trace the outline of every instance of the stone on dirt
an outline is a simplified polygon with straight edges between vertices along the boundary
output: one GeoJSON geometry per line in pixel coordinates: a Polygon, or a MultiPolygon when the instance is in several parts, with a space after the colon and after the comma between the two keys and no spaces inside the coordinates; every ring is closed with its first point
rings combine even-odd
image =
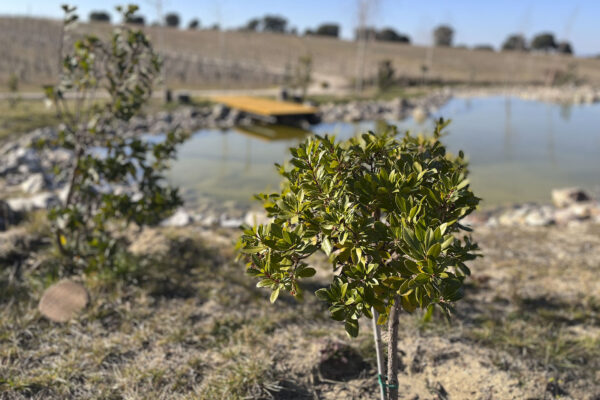
{"type": "Polygon", "coordinates": [[[54,322],[59,322],[63,323],[69,321],[86,307],[89,300],[89,296],[87,290],[81,285],[69,280],[62,280],[46,289],[39,303],[38,308],[41,314],[45,317],[54,322]]]}

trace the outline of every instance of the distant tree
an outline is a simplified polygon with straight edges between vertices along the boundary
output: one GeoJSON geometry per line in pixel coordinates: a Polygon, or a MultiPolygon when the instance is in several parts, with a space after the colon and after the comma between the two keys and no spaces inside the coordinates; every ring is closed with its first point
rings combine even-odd
{"type": "Polygon", "coordinates": [[[263,31],[268,32],[281,33],[285,33],[287,27],[288,21],[284,18],[280,16],[270,15],[265,15],[262,20],[263,24],[263,31]]]}
{"type": "Polygon", "coordinates": [[[472,48],[475,50],[480,51],[495,51],[494,47],[492,45],[486,44],[481,44],[480,45],[476,45],[472,48]]]}
{"type": "Polygon", "coordinates": [[[165,15],[165,25],[169,27],[175,28],[179,27],[180,23],[180,18],[178,14],[174,13],[169,13],[165,15]]]}
{"type": "Polygon", "coordinates": [[[309,28],[306,28],[304,32],[304,36],[310,36],[315,34],[315,31],[309,28]]]}
{"type": "Polygon", "coordinates": [[[526,40],[523,35],[519,34],[512,34],[506,39],[502,45],[501,49],[504,51],[512,51],[510,50],[519,51],[527,51],[528,49],[526,40]]]}
{"type": "Polygon", "coordinates": [[[559,53],[572,55],[573,54],[573,50],[571,45],[570,43],[566,41],[561,41],[563,42],[558,43],[557,50],[559,53]]]}
{"type": "Polygon", "coordinates": [[[217,23],[214,24],[208,29],[216,31],[220,31],[220,25],[217,23]]]}
{"type": "Polygon", "coordinates": [[[367,39],[376,38],[377,32],[375,28],[371,27],[360,27],[355,30],[355,40],[363,40],[367,39]]]}
{"type": "Polygon", "coordinates": [[[322,24],[316,29],[315,34],[321,36],[339,37],[339,33],[340,29],[339,25],[334,23],[326,23],[322,24]]]}
{"type": "Polygon", "coordinates": [[[392,64],[392,61],[388,59],[379,62],[378,67],[377,84],[380,91],[384,91],[390,87],[393,84],[394,80],[395,71],[392,64]]]}
{"type": "Polygon", "coordinates": [[[301,89],[301,98],[304,99],[307,93],[308,87],[312,81],[312,58],[309,54],[298,58],[298,62],[296,66],[295,74],[294,79],[294,87],[301,89]]]}
{"type": "Polygon", "coordinates": [[[392,28],[384,28],[376,33],[376,40],[403,43],[410,43],[410,37],[404,34],[400,34],[392,28]]]}
{"type": "Polygon", "coordinates": [[[294,35],[298,35],[298,29],[297,27],[293,27],[289,29],[289,34],[294,35]]]}
{"type": "Polygon", "coordinates": [[[256,18],[252,18],[254,19],[249,20],[243,30],[253,31],[257,31],[260,25],[260,20],[256,18]]]}
{"type": "Polygon", "coordinates": [[[557,45],[553,33],[540,33],[533,38],[531,45],[532,49],[538,50],[547,51],[553,50],[557,48],[557,45]]]}
{"type": "Polygon", "coordinates": [[[19,79],[16,73],[11,73],[9,76],[8,82],[7,83],[8,89],[11,95],[9,98],[9,104],[12,109],[16,106],[20,99],[18,94],[19,88],[19,79]]]}
{"type": "Polygon", "coordinates": [[[106,12],[102,11],[94,11],[90,12],[89,17],[90,22],[99,22],[110,23],[111,17],[110,19],[110,15],[106,12]]]}
{"type": "Polygon", "coordinates": [[[134,25],[145,25],[145,19],[143,16],[139,15],[127,15],[125,21],[126,23],[134,25]]]}
{"type": "Polygon", "coordinates": [[[454,31],[450,26],[444,25],[440,25],[434,30],[433,34],[434,40],[434,44],[437,46],[441,46],[448,47],[452,46],[454,31]]]}
{"type": "Polygon", "coordinates": [[[188,25],[188,29],[193,30],[198,29],[200,25],[200,21],[199,20],[195,18],[190,21],[188,25]]]}

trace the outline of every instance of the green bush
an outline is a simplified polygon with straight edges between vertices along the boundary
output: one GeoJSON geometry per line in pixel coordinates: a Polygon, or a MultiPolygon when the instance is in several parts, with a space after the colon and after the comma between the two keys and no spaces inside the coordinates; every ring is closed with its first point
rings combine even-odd
{"type": "MultiPolygon", "coordinates": [[[[58,137],[49,144],[72,151],[74,159],[70,170],[56,173],[66,173],[67,189],[65,198],[60,205],[50,210],[49,215],[57,246],[73,270],[82,268],[87,272],[113,267],[118,255],[124,251],[124,233],[131,224],[139,226],[158,223],[182,202],[177,190],[165,184],[163,174],[169,162],[176,154],[176,146],[186,138],[181,132],[168,132],[164,141],[157,143],[147,141],[140,137],[123,135],[120,131],[150,98],[155,79],[159,76],[161,62],[143,31],[121,26],[115,29],[108,41],[104,42],[97,37],[88,35],[76,41],[73,48],[64,58],[60,85],[46,88],[46,94],[55,106],[62,124],[58,137]],[[75,96],[75,103],[66,102],[67,92],[75,96]],[[98,92],[107,93],[108,99],[95,97],[98,92]]],[[[66,31],[76,19],[75,9],[64,6],[66,31]]],[[[127,21],[138,8],[130,6],[126,10],[118,9],[127,21]]]]}
{"type": "MultiPolygon", "coordinates": [[[[426,318],[430,318],[436,305],[449,317],[454,302],[462,298],[464,277],[470,273],[464,262],[474,259],[477,246],[468,236],[459,237],[459,233],[468,229],[459,221],[475,209],[479,201],[469,188],[466,163],[462,151],[456,157],[449,155],[440,140],[446,122],[440,119],[431,138],[414,137],[407,134],[397,141],[395,128],[379,134],[370,132],[338,144],[333,138],[316,136],[291,149],[290,167],[278,166],[285,186],[280,193],[258,195],[273,222],[246,228],[238,243],[238,249],[247,262],[247,272],[259,280],[257,287],[270,287],[272,303],[283,291],[297,297],[303,293],[299,281],[315,274],[316,270],[307,263],[307,257],[320,250],[328,256],[334,272],[330,286],[316,291],[317,297],[328,303],[332,318],[343,322],[349,336],[358,336],[360,317],[374,318],[374,312],[378,313],[377,324],[389,323],[388,359],[396,363],[398,312],[402,309],[411,312],[418,308],[427,309],[426,318]]],[[[387,365],[391,397],[397,374],[397,365],[387,365]]]]}

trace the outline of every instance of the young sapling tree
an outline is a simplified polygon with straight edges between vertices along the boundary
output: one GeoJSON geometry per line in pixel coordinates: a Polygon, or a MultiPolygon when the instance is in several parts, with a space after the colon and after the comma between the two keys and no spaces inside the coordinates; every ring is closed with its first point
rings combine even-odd
{"type": "Polygon", "coordinates": [[[329,310],[333,319],[343,322],[347,333],[353,337],[358,335],[360,317],[375,318],[378,325],[387,324],[389,342],[387,350],[387,379],[380,370],[379,379],[387,399],[398,399],[397,370],[398,314],[403,310],[411,312],[418,308],[426,309],[425,317],[430,318],[436,306],[448,316],[452,311],[452,304],[463,296],[463,280],[470,272],[465,262],[476,257],[477,245],[467,236],[460,237],[459,232],[470,230],[459,222],[475,209],[479,200],[471,191],[467,177],[467,164],[461,151],[456,157],[448,154],[440,139],[447,123],[440,118],[431,137],[405,135],[398,139],[395,127],[379,134],[370,132],[338,144],[332,137],[313,136],[291,150],[290,167],[278,166],[285,183],[280,193],[258,195],[273,222],[246,228],[238,243],[240,254],[247,260],[247,273],[259,279],[257,286],[271,288],[271,303],[285,290],[295,297],[301,294],[300,279],[313,276],[317,271],[307,263],[307,258],[317,251],[322,251],[329,257],[334,273],[329,287],[316,290],[316,296],[329,304],[329,310]]]}
{"type": "MultiPolygon", "coordinates": [[[[148,141],[139,136],[125,133],[128,122],[139,113],[151,96],[153,85],[160,72],[161,62],[144,32],[126,25],[115,28],[108,41],[87,34],[74,42],[73,49],[64,56],[60,84],[46,89],[46,95],[52,101],[62,122],[58,137],[47,144],[67,149],[74,157],[69,170],[56,172],[66,183],[66,195],[60,204],[50,211],[49,215],[59,251],[73,261],[70,265],[82,267],[87,271],[94,271],[101,267],[111,267],[117,253],[122,249],[122,233],[131,223],[140,226],[157,223],[181,203],[178,191],[165,184],[163,174],[176,154],[176,146],[186,138],[180,131],[168,132],[164,141],[156,142],[148,141]]],[[[65,13],[65,31],[69,31],[77,19],[74,8],[63,6],[65,13]]],[[[135,5],[125,9],[117,8],[126,21],[138,10],[135,5]]]]}

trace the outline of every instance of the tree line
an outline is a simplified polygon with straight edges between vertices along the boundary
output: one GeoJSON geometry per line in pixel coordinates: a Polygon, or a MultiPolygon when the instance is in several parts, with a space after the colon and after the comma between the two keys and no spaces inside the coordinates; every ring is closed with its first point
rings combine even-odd
{"type": "MultiPolygon", "coordinates": [[[[551,32],[541,32],[528,41],[523,34],[510,34],[501,45],[501,51],[534,51],[555,52],[565,54],[573,54],[573,47],[569,41],[558,41],[551,32]]],[[[288,20],[280,15],[267,15],[250,19],[246,24],[237,29],[241,31],[258,32],[264,32],[299,35],[297,28],[290,25],[288,20]]],[[[361,27],[354,31],[354,40],[370,39],[378,41],[402,43],[411,44],[411,39],[409,35],[401,33],[390,27],[379,29],[372,27],[361,27]]],[[[448,25],[439,25],[433,31],[433,42],[435,46],[465,48],[465,45],[453,45],[454,29],[448,25]]],[[[308,28],[303,32],[304,36],[319,36],[335,38],[339,38],[341,29],[339,24],[332,22],[325,22],[313,28],[308,28]]],[[[171,12],[164,16],[163,25],[172,28],[179,28],[181,24],[181,19],[177,13],[171,12]]],[[[111,23],[111,19],[109,13],[102,11],[92,11],[88,17],[91,22],[111,23]]],[[[146,21],[143,16],[138,14],[129,16],[126,22],[132,24],[145,25],[146,21]]],[[[495,51],[494,45],[486,44],[477,44],[472,49],[484,51],[495,51]]],[[[193,18],[187,25],[187,29],[197,29],[201,27],[199,19],[193,18]]],[[[212,25],[209,29],[219,29],[219,25],[212,25]]],[[[161,25],[157,22],[152,25],[161,25]]]]}

